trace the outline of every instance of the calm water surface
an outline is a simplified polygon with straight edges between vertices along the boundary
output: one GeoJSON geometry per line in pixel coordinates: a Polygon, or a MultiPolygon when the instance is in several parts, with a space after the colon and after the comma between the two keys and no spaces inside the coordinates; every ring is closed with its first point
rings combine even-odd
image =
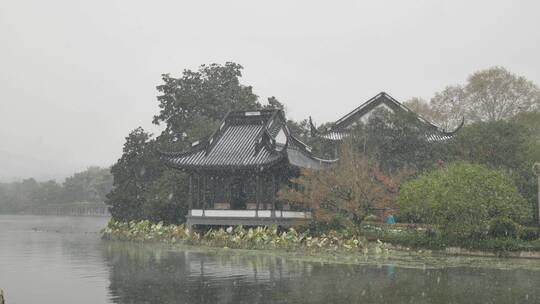
{"type": "Polygon", "coordinates": [[[216,253],[193,250],[181,250],[163,246],[101,241],[98,232],[107,222],[107,218],[16,216],[0,215],[0,287],[5,291],[7,304],[48,303],[304,303],[540,303],[540,275],[538,261],[528,261],[513,267],[506,267],[510,262],[496,259],[483,261],[480,268],[475,260],[452,266],[434,267],[417,260],[414,267],[402,267],[388,259],[379,260],[367,265],[342,265],[305,262],[263,254],[249,254],[227,251],[216,253]],[[498,267],[485,267],[491,263],[498,267]]]}

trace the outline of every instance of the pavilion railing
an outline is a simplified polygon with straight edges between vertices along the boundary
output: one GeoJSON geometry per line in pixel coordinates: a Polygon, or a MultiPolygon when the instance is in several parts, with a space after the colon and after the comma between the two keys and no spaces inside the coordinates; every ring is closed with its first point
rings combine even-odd
{"type": "Polygon", "coordinates": [[[311,212],[307,211],[299,211],[279,210],[275,210],[275,213],[271,210],[238,210],[202,209],[189,209],[189,215],[193,217],[220,217],[243,218],[289,218],[294,219],[307,218],[311,218],[311,212]]]}

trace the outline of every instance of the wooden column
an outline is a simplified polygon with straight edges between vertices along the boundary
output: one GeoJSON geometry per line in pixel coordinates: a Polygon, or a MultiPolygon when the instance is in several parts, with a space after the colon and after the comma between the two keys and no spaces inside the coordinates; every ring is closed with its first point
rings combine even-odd
{"type": "Polygon", "coordinates": [[[201,177],[199,173],[197,176],[197,208],[201,208],[202,210],[202,201],[201,197],[202,197],[201,187],[202,183],[201,182],[201,177]]]}
{"type": "Polygon", "coordinates": [[[206,202],[206,192],[207,180],[207,176],[205,175],[203,175],[202,190],[202,215],[205,216],[206,202]]]}
{"type": "Polygon", "coordinates": [[[229,209],[232,209],[232,184],[230,176],[226,177],[225,178],[225,198],[226,200],[229,204],[229,209]]]}
{"type": "Polygon", "coordinates": [[[191,215],[191,211],[193,208],[193,183],[192,178],[193,180],[193,175],[191,172],[189,175],[189,180],[188,205],[188,215],[191,215]]]}
{"type": "Polygon", "coordinates": [[[210,179],[210,187],[211,191],[210,204],[211,208],[209,209],[213,209],[215,208],[216,196],[216,190],[215,192],[216,184],[216,178],[215,176],[211,176],[210,179]]]}
{"type": "Polygon", "coordinates": [[[256,217],[258,217],[258,214],[260,202],[260,177],[258,171],[256,174],[256,190],[255,188],[256,194],[255,192],[256,200],[256,217]]]}
{"type": "Polygon", "coordinates": [[[537,177],[538,187],[537,192],[538,190],[538,194],[537,201],[538,199],[537,208],[537,219],[539,227],[540,225],[540,162],[538,162],[534,164],[532,168],[533,172],[535,173],[537,177]]]}
{"type": "Polygon", "coordinates": [[[275,176],[273,172],[271,176],[272,177],[271,186],[271,201],[272,207],[271,216],[274,217],[275,217],[275,211],[276,191],[275,180],[275,176]]]}

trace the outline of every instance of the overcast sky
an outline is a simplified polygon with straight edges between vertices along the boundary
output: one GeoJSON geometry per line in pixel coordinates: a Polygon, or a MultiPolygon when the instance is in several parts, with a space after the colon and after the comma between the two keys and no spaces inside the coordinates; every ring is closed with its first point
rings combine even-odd
{"type": "Polygon", "coordinates": [[[497,64],[540,84],[540,1],[433,1],[258,1],[151,1],[1,0],[0,11],[0,181],[29,176],[60,179],[90,165],[109,166],[119,158],[126,134],[139,125],[155,133],[158,129],[150,123],[157,110],[156,91],[162,72],[178,76],[185,68],[194,69],[204,63],[233,61],[244,65],[243,83],[251,85],[262,100],[273,95],[286,104],[289,117],[300,120],[312,115],[317,123],[335,120],[378,92],[385,91],[401,101],[417,95],[428,99],[436,92],[451,84],[461,83],[474,71],[497,64]]]}

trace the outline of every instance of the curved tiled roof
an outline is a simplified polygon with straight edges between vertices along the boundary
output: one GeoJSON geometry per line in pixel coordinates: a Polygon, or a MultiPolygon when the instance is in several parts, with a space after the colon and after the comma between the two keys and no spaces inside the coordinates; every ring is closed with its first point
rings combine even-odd
{"type": "Polygon", "coordinates": [[[207,139],[195,143],[190,151],[179,153],[161,153],[170,166],[181,169],[194,170],[247,169],[264,169],[284,160],[294,166],[316,168],[332,162],[313,157],[308,147],[290,134],[285,122],[285,118],[282,110],[261,110],[259,111],[240,111],[228,113],[215,133],[207,139]],[[285,145],[276,142],[276,136],[283,130],[287,138],[285,145]]]}

